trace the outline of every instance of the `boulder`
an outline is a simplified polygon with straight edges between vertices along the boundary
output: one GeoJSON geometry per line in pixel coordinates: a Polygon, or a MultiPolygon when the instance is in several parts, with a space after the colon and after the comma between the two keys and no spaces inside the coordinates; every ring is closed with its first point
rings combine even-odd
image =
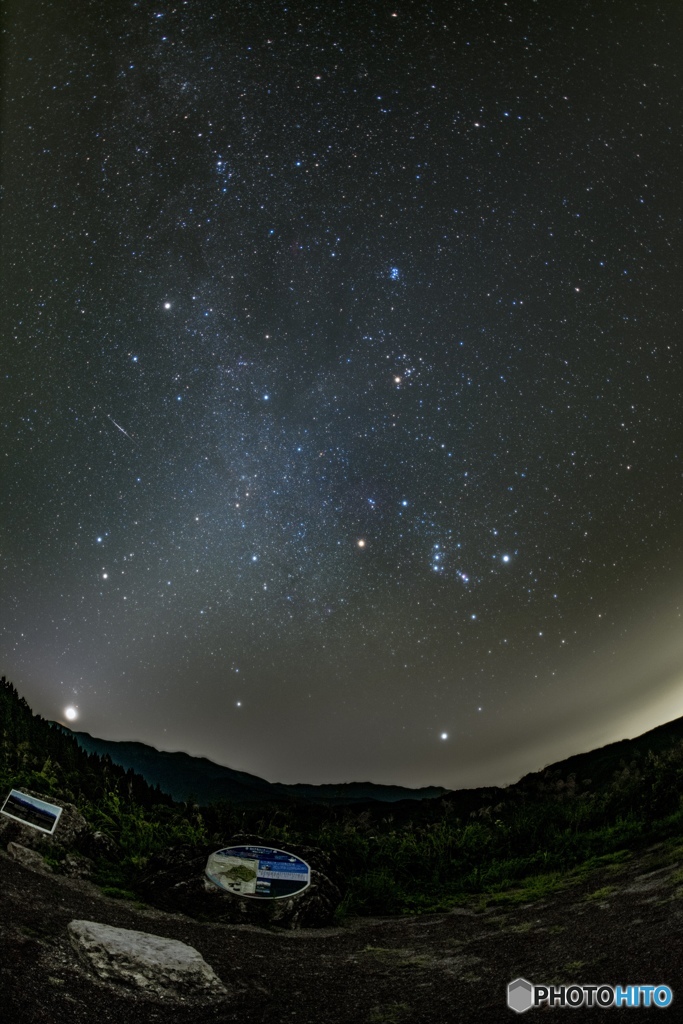
{"type": "Polygon", "coordinates": [[[69,937],[72,945],[84,963],[103,981],[130,995],[168,1004],[215,1003],[226,999],[230,992],[197,950],[185,943],[156,935],[85,920],[74,920],[68,926],[69,937]]]}
{"type": "Polygon", "coordinates": [[[89,878],[92,874],[94,865],[92,860],[78,853],[68,853],[60,863],[57,870],[70,877],[81,878],[89,878]]]}
{"type": "Polygon", "coordinates": [[[93,858],[103,857],[110,860],[115,860],[120,856],[120,852],[116,844],[111,838],[101,831],[95,831],[90,835],[83,851],[93,858]]]}
{"type": "Polygon", "coordinates": [[[52,872],[51,868],[46,862],[40,853],[14,842],[7,843],[7,851],[10,857],[22,866],[30,870],[38,872],[42,874],[48,874],[52,872]]]}
{"type": "MultiPolygon", "coordinates": [[[[186,848],[170,849],[149,862],[148,873],[141,886],[141,894],[146,902],[170,912],[181,912],[198,919],[290,929],[325,927],[331,924],[342,897],[338,888],[329,876],[329,857],[318,848],[288,844],[285,850],[306,861],[311,866],[311,885],[301,893],[288,898],[276,899],[242,897],[226,892],[210,882],[205,873],[208,856],[214,849],[198,851],[186,848]]],[[[237,835],[224,842],[225,847],[242,845],[277,846],[274,842],[252,835],[237,835]]]]}

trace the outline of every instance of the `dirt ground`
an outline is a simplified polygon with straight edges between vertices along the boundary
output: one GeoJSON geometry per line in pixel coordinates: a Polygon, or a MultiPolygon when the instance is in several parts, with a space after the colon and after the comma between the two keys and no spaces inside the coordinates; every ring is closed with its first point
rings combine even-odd
{"type": "MultiPolygon", "coordinates": [[[[663,848],[655,848],[618,866],[607,868],[542,902],[485,910],[460,908],[452,913],[395,919],[354,919],[342,928],[293,932],[271,932],[248,926],[207,924],[105,897],[89,882],[34,873],[0,853],[0,1016],[8,1024],[149,1024],[162,1021],[177,1024],[421,1024],[489,1024],[571,1013],[568,1009],[532,1008],[530,1018],[513,1013],[506,1005],[507,982],[521,976],[536,984],[668,984],[675,996],[669,1009],[640,1009],[639,1015],[663,1014],[670,1021],[683,1021],[683,871],[663,848]],[[104,986],[89,975],[68,941],[66,927],[72,919],[88,919],[178,939],[197,948],[233,994],[222,1004],[209,1008],[158,1005],[104,986]]],[[[615,1020],[616,1009],[580,1008],[573,1019],[594,1023],[615,1020]]]]}

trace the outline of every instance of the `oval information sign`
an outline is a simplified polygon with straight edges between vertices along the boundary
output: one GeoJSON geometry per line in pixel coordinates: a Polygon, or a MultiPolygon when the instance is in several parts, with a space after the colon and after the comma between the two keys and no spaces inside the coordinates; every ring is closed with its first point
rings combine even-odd
{"type": "Polygon", "coordinates": [[[219,850],[209,856],[205,872],[210,881],[225,891],[241,896],[274,899],[294,896],[306,889],[310,884],[310,866],[303,860],[285,851],[259,846],[236,846],[219,850]]]}

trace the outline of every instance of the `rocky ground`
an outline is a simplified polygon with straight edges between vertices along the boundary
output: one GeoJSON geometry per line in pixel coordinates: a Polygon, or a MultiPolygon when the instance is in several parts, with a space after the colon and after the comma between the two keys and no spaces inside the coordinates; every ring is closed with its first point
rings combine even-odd
{"type": "MultiPolygon", "coordinates": [[[[0,1016],[10,1024],[151,1024],[158,1021],[191,1024],[381,1024],[494,1024],[518,1018],[506,1005],[507,983],[520,975],[535,983],[669,984],[675,999],[670,1009],[640,1009],[640,1015],[668,1014],[668,1020],[683,1021],[683,850],[659,846],[617,865],[609,865],[541,902],[481,910],[475,903],[450,913],[397,919],[353,919],[344,928],[275,932],[244,925],[207,924],[107,897],[88,881],[33,872],[0,852],[0,1016]],[[210,1008],[149,1003],[95,981],[68,941],[67,926],[74,919],[94,920],[180,940],[196,948],[232,992],[228,1000],[210,1008]]],[[[614,1020],[615,1009],[577,1009],[577,1019],[593,1023],[614,1020]]],[[[540,1014],[566,1015],[568,1009],[532,1009],[532,1020],[540,1014]]]]}

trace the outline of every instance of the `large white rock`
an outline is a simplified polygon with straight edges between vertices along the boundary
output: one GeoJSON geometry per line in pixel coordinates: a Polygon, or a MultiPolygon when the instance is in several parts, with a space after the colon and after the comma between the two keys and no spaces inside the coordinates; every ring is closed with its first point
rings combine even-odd
{"type": "Polygon", "coordinates": [[[79,954],[102,980],[116,985],[133,994],[165,1002],[213,1002],[224,999],[229,995],[229,991],[196,949],[184,943],[151,934],[84,920],[74,920],[68,926],[70,941],[79,954]]]}

